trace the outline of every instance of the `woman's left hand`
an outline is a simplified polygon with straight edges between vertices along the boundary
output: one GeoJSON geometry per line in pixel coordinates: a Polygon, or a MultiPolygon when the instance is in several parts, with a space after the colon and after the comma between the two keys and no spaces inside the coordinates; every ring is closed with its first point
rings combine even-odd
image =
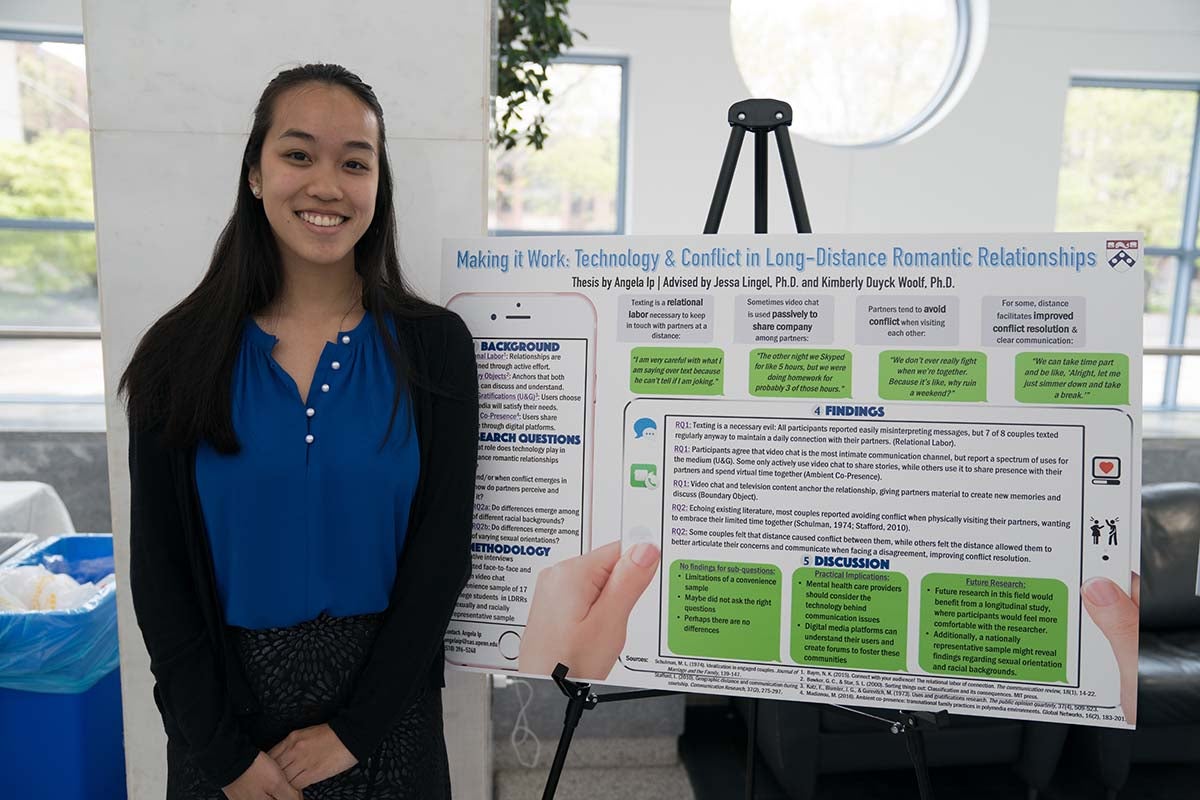
{"type": "Polygon", "coordinates": [[[277,763],[292,787],[299,790],[350,769],[358,760],[348,751],[327,723],[294,731],[269,751],[268,755],[277,763]]]}
{"type": "Polygon", "coordinates": [[[659,565],[660,551],[650,543],[639,543],[623,552],[621,541],[615,541],[582,555],[567,559],[542,570],[537,577],[524,636],[520,645],[518,668],[523,674],[550,675],[558,662],[567,665],[573,678],[600,680],[607,678],[625,644],[629,618],[634,606],[650,584],[659,565]]]}

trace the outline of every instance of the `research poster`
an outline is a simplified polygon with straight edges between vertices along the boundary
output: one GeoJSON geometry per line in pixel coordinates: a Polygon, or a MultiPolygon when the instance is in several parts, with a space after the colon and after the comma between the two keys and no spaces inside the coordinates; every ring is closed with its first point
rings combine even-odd
{"type": "Polygon", "coordinates": [[[1118,612],[1133,602],[1138,568],[1143,250],[1138,234],[855,236],[810,235],[493,238],[445,242],[442,299],[465,320],[474,337],[480,387],[480,432],[471,575],[446,637],[446,659],[465,669],[545,675],[561,660],[577,679],[627,686],[1128,727],[1135,718],[1136,637],[1121,636],[1118,612]]]}

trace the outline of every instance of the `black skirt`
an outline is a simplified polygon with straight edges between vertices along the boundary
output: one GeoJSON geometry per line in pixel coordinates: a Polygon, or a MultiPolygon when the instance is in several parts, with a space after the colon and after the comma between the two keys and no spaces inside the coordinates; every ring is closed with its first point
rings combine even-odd
{"type": "MultiPolygon", "coordinates": [[[[322,616],[292,627],[257,630],[230,627],[230,633],[251,688],[261,704],[261,712],[240,718],[244,728],[264,753],[293,731],[329,721],[350,695],[357,675],[368,658],[383,614],[347,617],[322,616]]],[[[442,721],[441,695],[436,687],[423,688],[368,761],[302,790],[305,800],[441,800],[451,797],[442,721]]],[[[226,800],[221,788],[207,783],[179,743],[167,742],[167,800],[226,800]]]]}

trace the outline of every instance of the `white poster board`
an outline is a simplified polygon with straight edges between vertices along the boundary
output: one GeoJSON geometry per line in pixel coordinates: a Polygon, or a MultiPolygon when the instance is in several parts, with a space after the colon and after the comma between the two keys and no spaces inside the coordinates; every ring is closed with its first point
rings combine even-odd
{"type": "Polygon", "coordinates": [[[733,236],[498,238],[446,242],[443,269],[444,298],[476,336],[480,384],[480,443],[472,575],[446,639],[447,659],[462,668],[546,675],[561,660],[576,678],[621,685],[1124,726],[1121,664],[1131,660],[1094,620],[1080,587],[1116,584],[1118,603],[1128,603],[1139,543],[1142,248],[1136,234],[921,236],[733,236]]]}

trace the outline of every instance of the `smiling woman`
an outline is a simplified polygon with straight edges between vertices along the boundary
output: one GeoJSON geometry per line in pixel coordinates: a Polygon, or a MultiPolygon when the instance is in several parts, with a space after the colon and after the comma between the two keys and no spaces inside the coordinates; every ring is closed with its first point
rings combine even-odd
{"type": "Polygon", "coordinates": [[[409,293],[400,270],[383,112],[371,88],[339,65],[307,65],[279,74],[259,99],[244,155],[235,208],[217,243],[208,272],[193,292],[154,324],[141,340],[118,389],[128,393],[131,486],[130,579],[134,608],[148,650],[166,732],[169,800],[327,799],[447,798],[449,782],[441,715],[442,637],[469,570],[469,541],[478,429],[478,397],[472,340],[460,318],[409,293]]]}
{"type": "Polygon", "coordinates": [[[249,170],[249,179],[257,197],[261,197],[265,213],[279,239],[282,258],[322,265],[349,256],[353,245],[366,231],[373,220],[378,177],[375,171],[376,147],[371,143],[379,140],[378,123],[373,113],[348,89],[311,83],[290,90],[277,100],[274,123],[268,134],[260,166],[249,170]]]}

